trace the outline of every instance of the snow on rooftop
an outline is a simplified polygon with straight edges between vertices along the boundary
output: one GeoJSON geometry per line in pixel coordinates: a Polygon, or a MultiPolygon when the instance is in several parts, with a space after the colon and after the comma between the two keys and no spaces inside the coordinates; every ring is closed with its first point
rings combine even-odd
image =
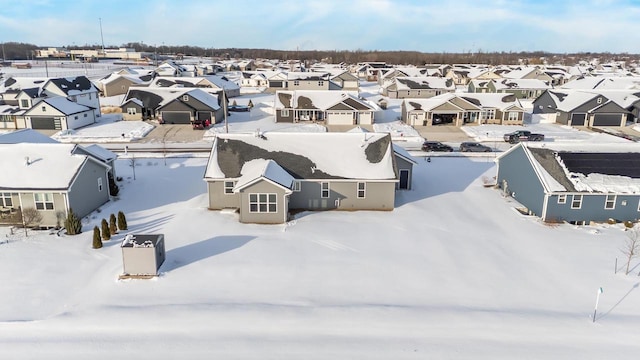
{"type": "Polygon", "coordinates": [[[241,170],[241,176],[238,180],[234,188],[234,192],[237,192],[242,189],[260,179],[263,178],[270,180],[288,189],[291,189],[294,179],[292,176],[273,160],[256,159],[245,162],[241,170]]]}
{"type": "Polygon", "coordinates": [[[30,143],[57,143],[59,142],[35,130],[31,129],[19,129],[11,132],[0,134],[0,144],[30,143]]]}
{"type": "Polygon", "coordinates": [[[69,100],[63,96],[54,96],[56,97],[47,98],[42,101],[50,105],[61,112],[66,115],[70,115],[91,110],[89,107],[77,103],[69,100]]]}
{"type": "Polygon", "coordinates": [[[0,178],[0,188],[11,189],[56,189],[63,190],[68,188],[81,166],[87,159],[87,155],[71,154],[76,145],[72,144],[48,143],[20,143],[18,144],[0,144],[0,168],[3,169],[3,174],[0,178]]]}
{"type": "Polygon", "coordinates": [[[316,166],[312,171],[321,171],[332,176],[355,179],[395,179],[392,147],[388,146],[379,162],[373,163],[368,160],[365,152],[368,146],[383,139],[387,134],[379,133],[303,133],[267,132],[259,136],[252,134],[219,134],[214,143],[214,150],[210,159],[208,168],[205,174],[205,178],[222,179],[226,177],[217,164],[218,154],[216,150],[218,143],[226,139],[242,141],[247,144],[261,148],[270,152],[285,152],[303,156],[311,160],[316,166]]]}

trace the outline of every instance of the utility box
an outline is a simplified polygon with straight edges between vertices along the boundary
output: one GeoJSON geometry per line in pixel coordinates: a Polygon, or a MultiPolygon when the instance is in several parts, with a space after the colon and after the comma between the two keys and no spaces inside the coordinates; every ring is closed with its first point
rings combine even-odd
{"type": "Polygon", "coordinates": [[[165,259],[165,247],[163,234],[144,235],[137,235],[127,234],[121,245],[122,251],[124,276],[157,276],[160,267],[165,259]]]}

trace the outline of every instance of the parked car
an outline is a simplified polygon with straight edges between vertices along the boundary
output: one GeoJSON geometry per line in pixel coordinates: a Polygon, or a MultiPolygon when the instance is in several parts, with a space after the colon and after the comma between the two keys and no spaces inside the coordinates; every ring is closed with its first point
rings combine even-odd
{"type": "Polygon", "coordinates": [[[531,133],[530,131],[524,130],[518,130],[511,133],[506,134],[505,133],[503,137],[505,142],[509,142],[509,143],[513,144],[517,143],[521,141],[544,141],[544,135],[542,134],[531,133]]]}
{"type": "Polygon", "coordinates": [[[227,107],[229,111],[242,112],[247,112],[251,109],[248,106],[244,105],[231,105],[227,107]]]}
{"type": "Polygon", "coordinates": [[[425,141],[422,145],[422,151],[443,152],[452,152],[453,150],[454,149],[450,146],[436,141],[425,141]]]}
{"type": "Polygon", "coordinates": [[[462,152],[490,152],[493,150],[489,147],[476,142],[462,142],[459,149],[462,152]]]}

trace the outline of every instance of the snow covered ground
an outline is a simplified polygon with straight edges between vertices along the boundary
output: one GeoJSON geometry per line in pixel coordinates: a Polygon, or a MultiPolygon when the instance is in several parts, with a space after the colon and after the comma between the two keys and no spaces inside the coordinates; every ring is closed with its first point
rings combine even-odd
{"type": "Polygon", "coordinates": [[[74,130],[64,130],[50,136],[60,142],[71,142],[75,143],[84,142],[99,143],[136,141],[142,138],[152,130],[154,126],[142,121],[122,121],[122,114],[104,114],[98,119],[95,124],[74,130]]]}
{"type": "Polygon", "coordinates": [[[206,158],[174,159],[137,159],[136,180],[128,160],[118,160],[117,171],[123,179],[120,197],[83,220],[84,234],[59,237],[42,232],[8,234],[8,228],[0,228],[0,281],[2,288],[0,307],[0,359],[36,358],[61,359],[132,357],[150,358],[299,359],[422,359],[441,358],[472,359],[630,359],[638,354],[637,325],[640,320],[639,261],[632,262],[632,274],[624,275],[621,249],[627,236],[620,225],[575,226],[547,225],[516,211],[517,203],[484,184],[496,174],[491,159],[435,158],[430,162],[420,160],[414,170],[413,191],[399,192],[394,212],[303,212],[287,225],[242,225],[234,214],[206,210],[206,186],[202,180],[206,158]],[[121,233],[99,250],[91,249],[91,228],[118,210],[126,212],[131,233],[162,233],[166,235],[167,257],[158,279],[117,281],[122,269],[120,242],[125,234],[121,233]],[[598,287],[603,287],[595,324],[591,319],[598,287]],[[618,257],[618,274],[613,272],[618,257]]]}

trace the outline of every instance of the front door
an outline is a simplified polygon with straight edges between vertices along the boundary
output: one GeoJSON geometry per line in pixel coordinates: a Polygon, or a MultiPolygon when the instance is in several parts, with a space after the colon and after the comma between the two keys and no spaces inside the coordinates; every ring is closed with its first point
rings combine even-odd
{"type": "Polygon", "coordinates": [[[400,169],[399,174],[400,179],[398,188],[401,189],[409,189],[409,170],[405,169],[400,169]]]}

